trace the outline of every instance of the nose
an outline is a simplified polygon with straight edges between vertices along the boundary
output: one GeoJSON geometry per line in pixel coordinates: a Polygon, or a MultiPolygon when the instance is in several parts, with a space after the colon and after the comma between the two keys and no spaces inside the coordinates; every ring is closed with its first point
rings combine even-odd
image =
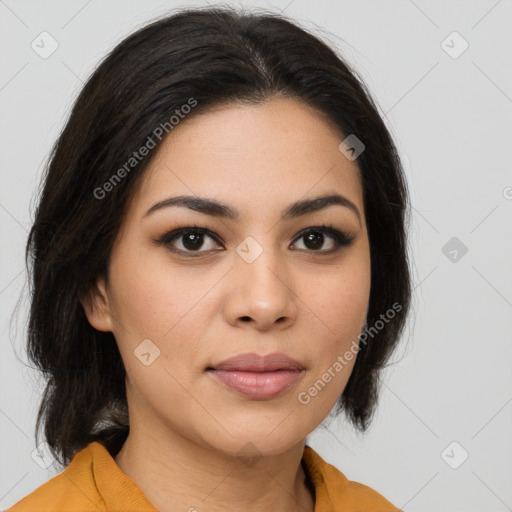
{"type": "Polygon", "coordinates": [[[277,254],[277,250],[265,249],[254,260],[245,257],[243,251],[236,255],[234,265],[229,275],[229,288],[226,308],[225,312],[231,324],[240,327],[246,324],[258,330],[263,331],[275,328],[284,329],[290,327],[296,320],[298,296],[295,292],[292,273],[286,265],[282,255],[277,254]]]}

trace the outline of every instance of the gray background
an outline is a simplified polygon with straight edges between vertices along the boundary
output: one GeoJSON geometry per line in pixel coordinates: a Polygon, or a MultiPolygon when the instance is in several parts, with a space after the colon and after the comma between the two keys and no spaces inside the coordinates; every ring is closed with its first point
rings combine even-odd
{"type": "MultiPolygon", "coordinates": [[[[379,409],[373,426],[365,436],[358,435],[342,418],[326,423],[307,440],[327,461],[336,465],[348,478],[369,485],[407,512],[434,511],[497,512],[512,510],[512,394],[511,363],[512,273],[512,174],[511,169],[512,93],[512,1],[372,1],[288,0],[280,2],[242,2],[284,12],[335,46],[354,65],[368,85],[398,145],[408,177],[413,207],[410,231],[414,281],[414,309],[393,367],[386,372],[379,409]],[[470,46],[460,55],[465,40],[470,46]]],[[[27,303],[22,303],[19,316],[10,319],[25,282],[24,247],[33,212],[33,199],[44,163],[82,83],[106,52],[134,29],[173,8],[200,2],[149,1],[28,1],[0,0],[0,120],[1,159],[0,214],[1,237],[0,266],[1,391],[0,410],[0,508],[6,508],[58,473],[33,459],[35,416],[42,388],[36,373],[23,365],[27,303]],[[45,30],[59,43],[56,52],[44,59],[30,47],[45,30]]]]}

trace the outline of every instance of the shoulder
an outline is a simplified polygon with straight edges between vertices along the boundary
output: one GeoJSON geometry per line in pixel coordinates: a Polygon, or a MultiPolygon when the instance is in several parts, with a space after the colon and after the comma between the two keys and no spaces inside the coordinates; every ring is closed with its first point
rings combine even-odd
{"type": "Polygon", "coordinates": [[[345,510],[349,512],[403,512],[394,505],[376,490],[359,482],[349,480],[337,467],[327,462],[309,446],[306,446],[304,454],[310,477],[314,485],[318,501],[336,510],[345,510]]]}
{"type": "Polygon", "coordinates": [[[32,512],[36,510],[48,512],[66,510],[77,512],[89,510],[105,510],[105,504],[95,485],[92,473],[92,456],[88,447],[87,447],[77,453],[67,468],[62,472],[49,480],[10,507],[6,512],[32,512]]]}
{"type": "Polygon", "coordinates": [[[329,464],[331,469],[328,474],[329,475],[326,479],[326,484],[329,494],[331,494],[333,503],[341,507],[346,507],[350,510],[361,512],[401,512],[400,509],[393,504],[386,498],[376,490],[360,482],[348,480],[344,474],[335,467],[329,464]]]}
{"type": "Polygon", "coordinates": [[[399,508],[394,505],[382,495],[374,489],[361,483],[353,481],[348,481],[349,493],[353,499],[357,507],[356,510],[363,512],[370,510],[373,512],[403,512],[399,508]]]}

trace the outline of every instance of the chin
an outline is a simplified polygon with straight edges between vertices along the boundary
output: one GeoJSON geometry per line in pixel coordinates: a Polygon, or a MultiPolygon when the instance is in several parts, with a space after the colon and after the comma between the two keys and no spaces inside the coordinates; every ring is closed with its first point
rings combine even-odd
{"type": "Polygon", "coordinates": [[[266,456],[278,455],[290,449],[304,441],[309,432],[298,426],[290,430],[291,425],[284,425],[283,418],[281,418],[277,421],[269,423],[260,423],[249,428],[244,428],[239,425],[232,425],[226,424],[226,429],[230,432],[232,436],[224,431],[221,437],[216,436],[212,439],[207,436],[204,440],[213,448],[227,455],[231,456],[240,457],[242,461],[249,465],[251,461],[266,456]],[[283,431],[278,432],[281,426],[283,431]]]}

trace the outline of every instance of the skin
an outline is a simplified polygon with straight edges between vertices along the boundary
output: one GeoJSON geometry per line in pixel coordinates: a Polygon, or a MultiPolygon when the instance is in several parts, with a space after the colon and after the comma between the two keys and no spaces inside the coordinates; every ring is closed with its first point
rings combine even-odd
{"type": "Polygon", "coordinates": [[[300,462],[306,438],[327,416],[343,392],[356,359],[352,359],[307,405],[297,400],[300,392],[307,391],[350,346],[364,327],[370,292],[370,257],[359,168],[337,149],[345,136],[314,109],[294,99],[276,97],[259,105],[223,107],[183,121],[171,131],[156,153],[130,205],[112,251],[108,284],[101,279],[83,305],[90,324],[98,330],[114,332],[127,373],[126,383],[131,432],[115,460],[123,472],[133,479],[152,504],[162,511],[197,510],[219,511],[232,510],[270,511],[314,510],[314,496],[300,462]],[[282,395],[268,400],[251,400],[212,378],[204,368],[234,355],[251,351],[263,354],[281,350],[304,365],[306,369],[298,383],[282,395]],[[216,218],[184,207],[168,207],[143,216],[150,207],[163,199],[182,194],[209,197],[239,210],[238,220],[216,218]],[[361,219],[349,208],[337,205],[290,220],[280,220],[281,211],[295,201],[334,193],[341,194],[356,205],[361,219]],[[326,255],[336,244],[328,233],[316,246],[303,237],[296,239],[299,231],[325,223],[355,237],[351,244],[326,255]],[[207,226],[222,242],[205,235],[195,252],[199,257],[188,256],[194,249],[188,236],[178,236],[167,248],[154,242],[175,228],[207,226]],[[147,338],[160,350],[160,355],[147,367],[133,352],[147,338]],[[250,235],[264,251],[250,264],[235,250],[250,235]],[[249,442],[260,458],[251,464],[237,454],[249,442]],[[189,252],[182,255],[171,252],[169,246],[189,252]]]}

